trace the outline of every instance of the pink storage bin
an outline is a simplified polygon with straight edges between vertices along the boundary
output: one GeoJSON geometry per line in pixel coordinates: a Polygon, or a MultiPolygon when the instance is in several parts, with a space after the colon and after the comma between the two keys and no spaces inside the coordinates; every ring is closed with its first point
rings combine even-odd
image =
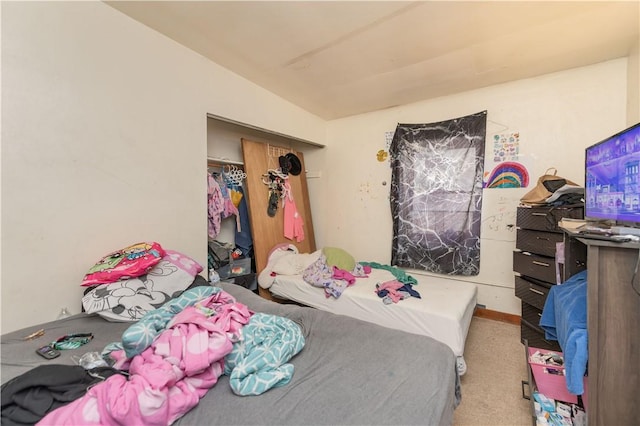
{"type": "MultiPolygon", "coordinates": [[[[567,388],[565,376],[545,373],[544,368],[550,368],[564,370],[565,367],[533,363],[529,361],[537,387],[538,391],[548,397],[558,401],[569,403],[577,403],[577,396],[570,393],[567,388]]],[[[551,352],[556,353],[562,356],[563,353],[539,348],[529,347],[529,357],[537,351],[543,354],[551,352]]],[[[584,379],[584,391],[582,398],[585,409],[587,408],[588,401],[587,382],[587,376],[584,379]]]]}

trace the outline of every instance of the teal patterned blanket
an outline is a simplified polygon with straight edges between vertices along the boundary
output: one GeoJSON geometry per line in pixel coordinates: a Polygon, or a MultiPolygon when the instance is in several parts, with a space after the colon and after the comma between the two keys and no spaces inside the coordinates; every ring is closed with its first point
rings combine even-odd
{"type": "Polygon", "coordinates": [[[242,329],[242,339],[234,344],[232,352],[225,357],[225,374],[230,375],[230,384],[233,392],[239,395],[259,395],[274,387],[279,387],[288,384],[293,376],[294,366],[288,362],[291,358],[301,351],[305,343],[300,327],[292,320],[279,316],[261,313],[256,313],[242,329]]]}
{"type": "MultiPolygon", "coordinates": [[[[241,331],[241,336],[236,336],[232,351],[225,358],[225,374],[230,376],[230,385],[234,393],[241,395],[259,395],[274,387],[284,386],[290,382],[293,376],[294,366],[288,362],[294,356],[301,351],[305,343],[300,327],[290,319],[271,314],[255,313],[241,331]]],[[[157,309],[148,313],[140,320],[132,325],[123,333],[121,342],[111,343],[104,349],[103,354],[109,354],[113,359],[123,349],[127,360],[143,352],[166,327],[173,317],[187,307],[192,306],[201,300],[215,294],[221,303],[236,303],[233,297],[218,287],[198,286],[186,291],[180,296],[157,309]]],[[[120,359],[120,363],[127,362],[120,359]]]]}

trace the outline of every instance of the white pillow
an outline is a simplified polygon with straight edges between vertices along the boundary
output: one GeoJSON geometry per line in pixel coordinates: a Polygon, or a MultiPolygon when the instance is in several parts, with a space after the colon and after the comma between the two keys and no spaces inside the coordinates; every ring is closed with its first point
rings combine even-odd
{"type": "Polygon", "coordinates": [[[194,276],[181,265],[174,263],[170,257],[166,256],[146,274],[138,277],[113,283],[99,285],[91,289],[81,300],[86,313],[96,313],[107,320],[117,322],[133,322],[137,321],[148,312],[161,306],[167,301],[187,288],[194,281],[194,276]]]}
{"type": "Polygon", "coordinates": [[[284,275],[301,275],[305,269],[319,258],[321,254],[321,250],[317,250],[316,252],[310,253],[300,253],[296,254],[294,253],[284,256],[282,256],[275,261],[272,267],[272,271],[277,274],[284,275]]]}
{"type": "Polygon", "coordinates": [[[273,247],[269,252],[266,266],[258,275],[258,283],[262,288],[266,289],[270,288],[274,280],[274,276],[272,275],[273,267],[278,260],[285,256],[299,253],[297,248],[294,244],[282,243],[273,247]]]}

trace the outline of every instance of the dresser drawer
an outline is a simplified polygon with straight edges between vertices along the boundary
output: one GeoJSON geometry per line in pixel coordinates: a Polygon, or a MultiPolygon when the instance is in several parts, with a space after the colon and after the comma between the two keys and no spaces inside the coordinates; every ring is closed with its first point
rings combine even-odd
{"type": "Polygon", "coordinates": [[[550,290],[550,285],[546,283],[538,282],[530,278],[521,277],[515,276],[515,295],[524,302],[537,308],[542,310],[548,294],[550,290]]]}
{"type": "Polygon", "coordinates": [[[565,280],[569,278],[577,273],[586,269],[587,257],[587,252],[586,245],[574,238],[568,238],[565,244],[565,280]]]}
{"type": "MultiPolygon", "coordinates": [[[[514,251],[513,258],[513,267],[514,271],[526,276],[550,283],[556,283],[556,271],[555,258],[543,256],[522,252],[514,251]]],[[[561,282],[564,281],[562,271],[560,271],[560,276],[561,282]]]]}
{"type": "Polygon", "coordinates": [[[525,251],[551,257],[555,257],[556,253],[556,243],[563,241],[563,234],[550,232],[524,229],[517,229],[516,248],[525,251]]]}
{"type": "Polygon", "coordinates": [[[522,229],[527,229],[563,233],[557,224],[564,217],[568,218],[583,219],[583,207],[558,207],[554,208],[546,207],[517,207],[517,226],[522,229]]]}
{"type": "Polygon", "coordinates": [[[534,326],[537,330],[543,333],[545,331],[540,327],[539,323],[542,316],[542,309],[539,309],[522,301],[521,304],[521,318],[529,324],[534,326]]]}
{"type": "Polygon", "coordinates": [[[532,347],[549,350],[560,352],[562,349],[557,341],[547,340],[544,336],[544,332],[540,329],[529,324],[526,320],[521,320],[521,342],[527,341],[529,346],[532,347]]]}

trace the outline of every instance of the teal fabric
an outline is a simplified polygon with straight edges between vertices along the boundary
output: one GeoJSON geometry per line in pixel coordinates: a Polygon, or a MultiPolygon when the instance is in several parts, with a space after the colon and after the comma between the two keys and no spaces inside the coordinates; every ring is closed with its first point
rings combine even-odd
{"type": "Polygon", "coordinates": [[[364,266],[369,266],[376,269],[382,269],[390,271],[398,281],[404,284],[411,284],[413,285],[418,284],[417,280],[413,277],[409,275],[404,271],[400,269],[395,267],[374,262],[358,262],[364,266]]]}
{"type": "MultiPolygon", "coordinates": [[[[256,313],[242,329],[242,338],[233,345],[233,349],[225,358],[225,374],[229,375],[231,388],[237,395],[259,395],[274,387],[285,386],[293,378],[294,368],[288,361],[303,349],[305,342],[300,327],[290,319],[270,314],[256,313]]],[[[221,291],[219,287],[199,286],[186,291],[182,295],[159,308],[148,313],[137,322],[131,325],[122,335],[122,343],[112,343],[105,348],[103,354],[123,348],[128,359],[139,354],[152,344],[158,334],[165,330],[166,326],[177,313],[203,299],[221,291]]]]}
{"type": "Polygon", "coordinates": [[[291,358],[301,351],[305,344],[305,340],[300,327],[290,319],[270,314],[256,313],[242,329],[242,339],[234,344],[232,351],[225,358],[225,372],[230,378],[230,385],[234,393],[241,395],[259,395],[274,387],[279,387],[288,384],[293,377],[294,366],[288,362],[291,358]]]}
{"type": "Polygon", "coordinates": [[[54,349],[61,350],[76,349],[86,344],[93,339],[93,334],[89,337],[70,337],[65,339],[61,341],[60,340],[52,342],[51,345],[54,349]]]}
{"type": "MultiPolygon", "coordinates": [[[[123,348],[128,359],[136,355],[142,353],[146,348],[150,346],[160,332],[164,331],[168,322],[178,313],[184,309],[207,297],[222,291],[219,287],[197,286],[184,292],[178,297],[169,301],[161,307],[147,313],[137,322],[131,325],[122,335],[122,350],[123,348]]],[[[117,349],[117,345],[111,345],[105,352],[117,349]]]]}

